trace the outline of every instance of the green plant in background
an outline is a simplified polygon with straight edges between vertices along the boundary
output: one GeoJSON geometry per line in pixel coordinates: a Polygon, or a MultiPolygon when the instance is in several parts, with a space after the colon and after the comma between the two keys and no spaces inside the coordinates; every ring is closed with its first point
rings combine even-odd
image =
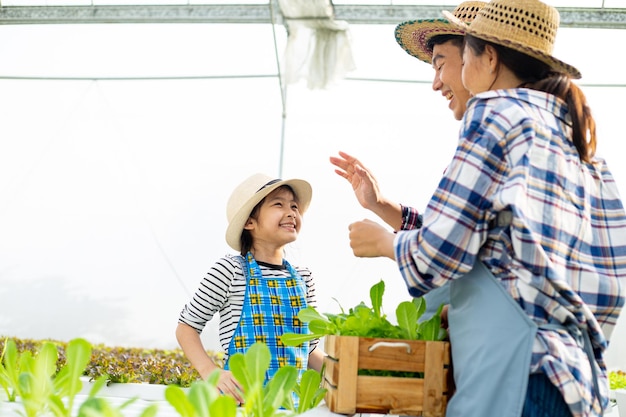
{"type": "MultiPolygon", "coordinates": [[[[98,397],[99,392],[110,380],[106,373],[97,378],[86,399],[80,404],[76,403],[77,394],[82,390],[82,378],[92,357],[92,346],[84,339],[75,339],[62,346],[52,342],[42,342],[36,352],[29,350],[19,351],[14,340],[5,340],[0,363],[0,383],[9,401],[22,403],[25,417],[54,416],[52,417],[123,417],[125,408],[137,399],[131,399],[116,407],[105,398],[98,397]],[[59,359],[59,350],[64,358],[59,359]]],[[[231,359],[231,370],[244,388],[245,404],[238,409],[233,398],[219,394],[217,387],[219,372],[213,374],[205,381],[195,380],[186,393],[179,385],[169,384],[165,391],[165,398],[182,417],[272,417],[276,415],[292,415],[302,413],[320,404],[326,391],[320,387],[321,374],[313,370],[306,370],[301,381],[297,383],[297,368],[290,366],[282,367],[267,384],[263,385],[270,360],[269,348],[264,343],[256,343],[244,354],[235,354],[231,359]],[[300,397],[298,409],[294,409],[292,396],[296,392],[300,397]]],[[[158,404],[151,404],[141,412],[140,417],[154,417],[158,411],[158,404]]]]}
{"type": "Polygon", "coordinates": [[[265,343],[255,343],[244,353],[234,354],[230,359],[230,370],[242,386],[244,402],[238,412],[234,399],[228,396],[220,395],[217,388],[219,371],[213,372],[206,381],[193,382],[187,394],[178,386],[167,386],[165,397],[181,417],[234,417],[238,415],[244,417],[272,417],[278,415],[289,415],[300,414],[318,405],[322,400],[326,390],[320,388],[321,374],[313,370],[307,370],[298,385],[297,379],[298,371],[294,366],[282,366],[265,385],[265,375],[270,363],[270,351],[265,343]],[[297,411],[294,407],[292,396],[294,392],[299,395],[299,405],[297,411]]]}
{"type": "Polygon", "coordinates": [[[51,342],[44,342],[35,356],[31,351],[18,352],[15,341],[9,340],[5,341],[0,372],[0,380],[9,401],[15,402],[17,397],[21,400],[25,416],[34,417],[50,411],[56,417],[70,417],[76,395],[82,388],[81,376],[90,357],[91,351],[91,345],[83,339],[76,339],[67,344],[67,354],[65,364],[57,370],[58,356],[57,346],[51,342]]]}
{"type": "Polygon", "coordinates": [[[311,307],[307,307],[299,312],[298,316],[301,321],[308,323],[310,334],[285,333],[281,339],[286,345],[295,346],[307,341],[329,335],[357,336],[361,337],[439,341],[445,339],[446,331],[441,328],[441,313],[444,305],[439,306],[437,313],[427,320],[418,322],[426,309],[426,301],[422,297],[400,303],[396,309],[397,325],[392,324],[387,318],[382,309],[382,303],[385,285],[382,280],[371,287],[370,291],[371,307],[362,302],[346,313],[341,307],[341,314],[321,314],[311,307]]]}
{"type": "Polygon", "coordinates": [[[18,383],[19,368],[18,352],[15,341],[7,339],[5,341],[0,362],[0,384],[6,395],[8,400],[12,402],[16,399],[18,383]]]}
{"type": "MultiPolygon", "coordinates": [[[[111,347],[97,345],[93,351],[91,360],[86,369],[85,374],[93,379],[103,375],[108,375],[110,382],[131,383],[144,383],[168,385],[175,384],[184,387],[190,387],[191,383],[201,378],[196,370],[192,368],[181,349],[171,350],[111,347]]],[[[206,353],[218,364],[223,362],[223,354],[210,351],[206,353]]]]}
{"type": "MultiPolygon", "coordinates": [[[[54,389],[49,398],[49,404],[55,416],[60,417],[71,417],[76,395],[82,390],[82,382],[80,379],[91,357],[92,347],[90,343],[83,339],[78,338],[69,342],[66,349],[66,361],[64,366],[57,372],[52,381],[54,389]],[[65,397],[66,402],[62,401],[65,397]]],[[[104,377],[92,388],[92,395],[96,394],[106,381],[104,377]]],[[[56,369],[56,357],[54,357],[55,362],[50,365],[51,369],[56,369]]],[[[56,345],[54,348],[56,353],[56,345]]]]}
{"type": "MultiPolygon", "coordinates": [[[[191,383],[201,378],[186,358],[181,349],[170,350],[115,347],[110,347],[102,345],[93,345],[90,360],[83,374],[93,380],[106,375],[109,382],[125,382],[159,384],[165,385],[176,384],[185,387],[190,387],[191,383]]],[[[28,351],[34,354],[38,352],[44,343],[49,342],[54,343],[58,348],[57,372],[66,362],[65,350],[68,343],[57,341],[46,341],[0,337],[0,352],[8,352],[2,357],[11,357],[11,352],[6,351],[10,347],[4,345],[10,341],[17,348],[14,352],[13,357],[19,353],[28,351]]],[[[206,351],[208,355],[218,364],[223,363],[223,354],[219,352],[206,351]]],[[[5,386],[2,377],[2,371],[0,368],[0,386],[5,386]]]]}
{"type": "Polygon", "coordinates": [[[241,384],[244,392],[244,403],[242,407],[244,411],[244,416],[271,417],[275,415],[280,408],[284,406],[293,411],[293,403],[290,398],[297,381],[297,369],[292,366],[281,367],[265,385],[265,375],[270,363],[270,352],[268,346],[262,343],[255,343],[244,354],[240,353],[234,354],[229,360],[229,365],[232,373],[241,384]]]}
{"type": "Polygon", "coordinates": [[[626,389],[626,372],[619,370],[615,370],[613,371],[609,371],[608,375],[610,387],[610,389],[614,390],[619,389],[626,389]]]}
{"type": "MultiPolygon", "coordinates": [[[[108,381],[108,377],[103,375],[96,380],[86,400],[81,403],[77,412],[75,408],[76,395],[82,390],[81,378],[91,357],[92,347],[85,339],[74,339],[65,346],[63,360],[59,362],[58,345],[52,342],[42,342],[35,354],[29,350],[18,351],[16,341],[5,339],[0,370],[0,381],[9,401],[21,404],[24,410],[23,415],[27,417],[47,416],[68,417],[75,415],[79,417],[123,417],[123,409],[137,399],[131,399],[118,407],[114,406],[107,400],[96,396],[100,390],[108,381]],[[63,364],[58,368],[59,363],[63,364]]],[[[149,406],[141,413],[141,417],[155,417],[158,405],[154,404],[149,406]]]]}
{"type": "Polygon", "coordinates": [[[181,417],[235,417],[237,414],[237,406],[234,399],[228,396],[220,395],[217,388],[217,384],[219,377],[219,371],[215,371],[204,381],[200,380],[193,383],[187,393],[181,388],[175,385],[171,385],[166,388],[165,395],[166,400],[171,404],[181,417]]]}
{"type": "Polygon", "coordinates": [[[33,417],[39,415],[48,410],[48,398],[53,392],[53,386],[51,378],[56,371],[57,349],[52,343],[45,343],[37,356],[33,356],[29,351],[19,356],[19,370],[17,370],[17,385],[12,388],[20,399],[27,417],[33,417]]]}
{"type": "Polygon", "coordinates": [[[324,398],[327,391],[326,389],[322,388],[321,384],[323,371],[322,372],[318,372],[312,369],[308,369],[303,374],[300,382],[294,386],[294,391],[299,398],[299,402],[297,412],[299,414],[303,413],[318,406],[324,398]]]}

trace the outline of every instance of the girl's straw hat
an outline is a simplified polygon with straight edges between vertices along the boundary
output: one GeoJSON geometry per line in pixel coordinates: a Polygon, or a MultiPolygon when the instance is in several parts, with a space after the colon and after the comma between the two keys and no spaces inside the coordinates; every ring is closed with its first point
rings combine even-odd
{"type": "Polygon", "coordinates": [[[447,11],[443,11],[444,16],[454,25],[469,34],[481,39],[507,47],[535,58],[547,64],[557,72],[567,74],[572,78],[577,79],[581,77],[579,70],[572,66],[552,56],[553,48],[560,19],[558,10],[537,0],[491,0],[478,14],[470,26],[454,15],[447,11]]]}
{"type": "MultiPolygon", "coordinates": [[[[438,35],[455,35],[464,36],[464,30],[460,29],[444,19],[423,19],[404,22],[398,25],[395,30],[395,38],[399,45],[409,54],[427,63],[431,64],[433,51],[427,46],[430,39],[438,35]]],[[[457,6],[452,14],[460,20],[469,24],[475,17],[478,11],[488,3],[481,1],[465,1],[457,6]]]]}
{"type": "Polygon", "coordinates": [[[226,232],[226,240],[229,246],[238,251],[241,249],[240,240],[245,224],[255,206],[275,189],[283,185],[287,185],[292,188],[297,198],[300,213],[303,214],[307,209],[310,203],[312,195],[312,189],[310,183],[300,179],[281,180],[259,173],[250,177],[240,184],[232,193],[227,203],[227,218],[229,223],[226,232]]]}

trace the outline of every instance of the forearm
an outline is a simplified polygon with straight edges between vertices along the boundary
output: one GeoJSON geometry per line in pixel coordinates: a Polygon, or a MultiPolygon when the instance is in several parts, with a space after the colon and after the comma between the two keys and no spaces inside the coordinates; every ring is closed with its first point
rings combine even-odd
{"type": "Polygon", "coordinates": [[[368,208],[382,220],[390,226],[396,231],[401,229],[403,223],[402,212],[402,208],[400,204],[391,201],[383,198],[374,205],[368,208]]]}
{"type": "Polygon", "coordinates": [[[205,350],[199,335],[195,329],[183,323],[179,323],[176,330],[176,338],[187,358],[202,377],[202,379],[205,379],[218,367],[209,356],[205,350]]]}

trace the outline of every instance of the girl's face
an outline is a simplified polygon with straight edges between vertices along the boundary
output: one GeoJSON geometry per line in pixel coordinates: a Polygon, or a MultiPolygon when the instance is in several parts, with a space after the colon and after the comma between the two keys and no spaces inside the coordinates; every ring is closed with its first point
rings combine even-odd
{"type": "Polygon", "coordinates": [[[467,45],[465,45],[463,53],[463,59],[462,80],[465,87],[470,93],[473,96],[479,93],[489,90],[493,83],[496,77],[496,73],[492,70],[489,53],[484,53],[481,55],[477,55],[472,48],[467,45]]]}
{"type": "Polygon", "coordinates": [[[264,200],[259,209],[257,214],[254,218],[250,217],[244,228],[249,230],[253,238],[254,246],[265,243],[275,246],[283,246],[296,240],[302,223],[302,217],[299,210],[299,206],[293,193],[288,187],[280,187],[269,194],[264,200]]]}

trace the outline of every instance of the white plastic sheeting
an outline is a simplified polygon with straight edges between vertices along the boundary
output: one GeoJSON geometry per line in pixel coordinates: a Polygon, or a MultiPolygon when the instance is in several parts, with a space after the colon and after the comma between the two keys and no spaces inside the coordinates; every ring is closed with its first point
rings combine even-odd
{"type": "MultiPolygon", "coordinates": [[[[67,340],[80,336],[112,345],[175,348],[174,332],[178,313],[210,265],[229,250],[223,239],[226,226],[225,205],[231,188],[254,171],[278,175],[283,110],[271,28],[257,25],[171,25],[0,26],[0,149],[0,335],[67,340]],[[15,77],[181,77],[177,79],[74,80],[10,78],[15,77]]],[[[328,157],[341,150],[355,154],[375,172],[385,194],[406,204],[424,208],[455,146],[458,124],[451,117],[444,98],[430,90],[431,68],[406,54],[395,42],[392,25],[351,26],[352,51],[357,67],[347,79],[337,81],[331,88],[310,90],[304,81],[288,86],[283,177],[304,177],[312,183],[315,194],[299,240],[288,248],[287,257],[295,263],[309,266],[317,279],[320,312],[337,312],[339,303],[346,309],[369,299],[369,287],[382,278],[387,285],[383,308],[393,318],[395,305],[409,297],[394,263],[385,259],[357,259],[351,254],[346,233],[349,222],[374,216],[359,207],[348,184],[333,173],[328,157]]],[[[555,54],[582,69],[582,84],[597,120],[600,138],[599,152],[607,158],[626,197],[626,170],[621,149],[624,137],[621,107],[611,104],[625,93],[623,71],[613,45],[624,44],[626,33],[619,30],[561,30],[555,54]],[[594,42],[594,51],[581,50],[592,39],[608,41],[594,42]]],[[[609,365],[625,368],[626,320],[622,316],[608,353],[609,365]]],[[[215,325],[205,332],[206,347],[217,348],[215,325]]],[[[279,52],[287,46],[286,34],[278,29],[279,52]]]]}

